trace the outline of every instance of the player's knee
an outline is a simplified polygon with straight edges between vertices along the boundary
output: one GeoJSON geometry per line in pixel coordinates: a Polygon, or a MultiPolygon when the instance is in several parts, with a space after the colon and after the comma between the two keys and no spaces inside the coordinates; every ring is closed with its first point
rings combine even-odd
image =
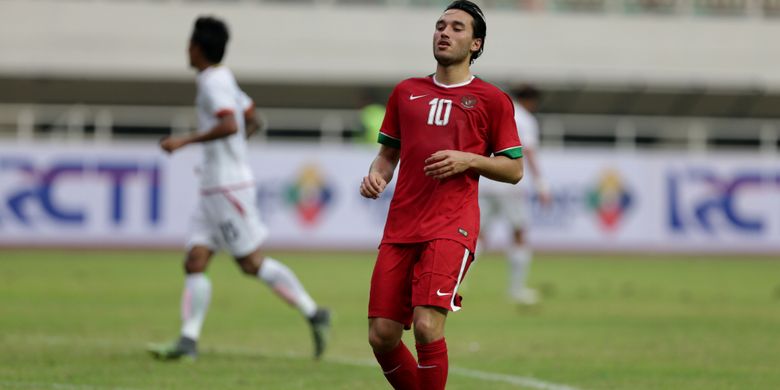
{"type": "Polygon", "coordinates": [[[414,331],[415,339],[419,342],[424,342],[432,337],[432,335],[435,331],[435,328],[431,322],[423,319],[421,319],[414,322],[414,331]]]}
{"type": "Polygon", "coordinates": [[[186,258],[184,262],[184,270],[186,274],[200,273],[205,272],[208,262],[208,257],[204,257],[193,253],[189,253],[186,258]]]}
{"type": "Polygon", "coordinates": [[[259,249],[258,249],[242,257],[234,257],[241,270],[245,274],[249,276],[256,276],[261,268],[265,257],[259,249]]]}
{"type": "Polygon", "coordinates": [[[368,341],[373,350],[377,352],[384,352],[392,350],[397,344],[399,340],[392,338],[389,334],[385,334],[377,332],[369,332],[369,337],[368,341]]]}
{"type": "Polygon", "coordinates": [[[398,343],[400,341],[400,337],[394,329],[378,326],[371,326],[369,329],[369,334],[368,341],[374,351],[379,352],[384,352],[392,350],[398,343]]]}
{"type": "Polygon", "coordinates": [[[435,341],[443,337],[443,323],[431,317],[421,316],[414,320],[414,332],[415,338],[418,343],[427,343],[435,341]]]}
{"type": "Polygon", "coordinates": [[[516,229],[514,232],[514,240],[516,245],[521,245],[525,244],[525,233],[523,229],[516,229]]]}
{"type": "Polygon", "coordinates": [[[184,262],[184,270],[186,274],[190,274],[199,273],[205,272],[205,264],[202,262],[196,261],[192,261],[188,260],[184,262]]]}
{"type": "Polygon", "coordinates": [[[210,248],[196,245],[188,251],[184,262],[184,270],[186,274],[200,273],[205,272],[208,266],[209,261],[213,253],[210,248]]]}
{"type": "Polygon", "coordinates": [[[242,272],[249,276],[254,276],[258,274],[260,266],[258,262],[254,261],[250,258],[245,258],[238,262],[242,272]]]}

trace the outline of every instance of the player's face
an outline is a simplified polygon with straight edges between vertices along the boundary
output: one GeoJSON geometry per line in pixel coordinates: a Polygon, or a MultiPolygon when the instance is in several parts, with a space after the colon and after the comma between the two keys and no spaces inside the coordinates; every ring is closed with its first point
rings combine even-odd
{"type": "Polygon", "coordinates": [[[194,61],[195,54],[196,48],[194,44],[190,40],[188,47],[188,53],[189,65],[191,66],[195,66],[194,61]]]}
{"type": "Polygon", "coordinates": [[[464,62],[468,62],[472,51],[478,50],[481,44],[481,39],[475,39],[473,36],[473,18],[467,12],[455,9],[451,9],[446,11],[436,23],[433,39],[433,47],[434,57],[440,65],[447,66],[464,62]]]}
{"type": "Polygon", "coordinates": [[[189,63],[191,67],[197,67],[198,64],[202,62],[202,53],[200,47],[196,44],[190,41],[188,47],[188,51],[189,63]]]}
{"type": "Polygon", "coordinates": [[[527,110],[532,113],[535,113],[538,109],[538,101],[533,99],[520,99],[519,101],[522,106],[527,110]]]}

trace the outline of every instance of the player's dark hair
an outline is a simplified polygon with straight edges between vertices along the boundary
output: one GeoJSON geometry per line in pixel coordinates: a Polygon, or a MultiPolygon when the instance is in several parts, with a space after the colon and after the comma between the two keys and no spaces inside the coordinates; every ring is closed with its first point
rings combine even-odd
{"type": "Polygon", "coordinates": [[[529,85],[522,85],[514,90],[514,94],[518,99],[537,100],[541,99],[541,93],[538,89],[533,86],[529,85]]]}
{"type": "Polygon", "coordinates": [[[484,15],[479,6],[472,2],[467,0],[455,0],[444,10],[456,9],[461,10],[472,16],[473,20],[472,26],[473,28],[473,37],[481,39],[482,42],[479,49],[475,52],[471,52],[470,63],[473,63],[482,53],[484,49],[486,34],[486,23],[484,15]]]}
{"type": "Polygon", "coordinates": [[[225,52],[226,45],[229,39],[229,33],[226,24],[220,20],[210,16],[198,18],[195,23],[191,38],[191,42],[197,45],[201,50],[207,60],[213,63],[217,63],[221,62],[225,52]]]}

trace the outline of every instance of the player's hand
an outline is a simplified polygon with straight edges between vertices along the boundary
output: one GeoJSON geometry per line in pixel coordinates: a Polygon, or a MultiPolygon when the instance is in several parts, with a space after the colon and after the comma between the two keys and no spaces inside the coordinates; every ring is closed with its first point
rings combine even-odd
{"type": "Polygon", "coordinates": [[[424,171],[426,176],[430,176],[440,180],[463,172],[470,168],[470,165],[475,155],[466,152],[450,150],[444,150],[433,153],[429,158],[425,160],[425,164],[424,171]]]}
{"type": "Polygon", "coordinates": [[[185,139],[169,136],[164,138],[160,142],[160,147],[168,153],[171,153],[187,144],[185,139]]]}
{"type": "Polygon", "coordinates": [[[371,172],[368,176],[363,177],[360,187],[360,194],[367,198],[373,199],[377,199],[381,193],[386,189],[387,183],[385,179],[379,174],[375,172],[371,172]]]}
{"type": "Polygon", "coordinates": [[[540,203],[543,207],[550,207],[552,203],[552,192],[547,182],[540,178],[536,179],[535,183],[537,191],[537,195],[540,203]]]}
{"type": "Polygon", "coordinates": [[[544,207],[549,207],[552,203],[552,196],[550,192],[551,191],[547,191],[541,190],[543,191],[538,191],[538,197],[540,204],[544,207]]]}

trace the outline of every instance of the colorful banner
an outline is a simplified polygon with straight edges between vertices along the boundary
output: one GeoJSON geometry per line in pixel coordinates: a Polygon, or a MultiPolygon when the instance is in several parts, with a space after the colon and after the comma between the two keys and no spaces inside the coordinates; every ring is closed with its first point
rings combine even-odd
{"type": "MultiPolygon", "coordinates": [[[[542,170],[552,190],[553,202],[544,207],[533,194],[530,176],[517,186],[482,181],[482,191],[516,192],[519,199],[525,191],[530,197],[530,242],[539,249],[569,251],[587,250],[602,251],[780,253],[780,159],[753,154],[715,155],[694,155],[666,152],[619,153],[612,150],[569,150],[540,150],[542,170]]],[[[0,144],[0,246],[145,247],[182,247],[186,239],[190,215],[197,201],[197,170],[201,151],[194,146],[170,157],[159,151],[155,143],[117,143],[102,145],[60,145],[48,144],[0,144]]],[[[272,248],[337,249],[374,249],[380,240],[393,187],[380,200],[367,200],[358,195],[358,186],[377,150],[359,145],[253,144],[250,149],[251,163],[257,179],[257,204],[272,233],[266,245],[272,248]]],[[[508,225],[498,222],[487,229],[489,246],[495,249],[508,243],[508,225]]]]}

